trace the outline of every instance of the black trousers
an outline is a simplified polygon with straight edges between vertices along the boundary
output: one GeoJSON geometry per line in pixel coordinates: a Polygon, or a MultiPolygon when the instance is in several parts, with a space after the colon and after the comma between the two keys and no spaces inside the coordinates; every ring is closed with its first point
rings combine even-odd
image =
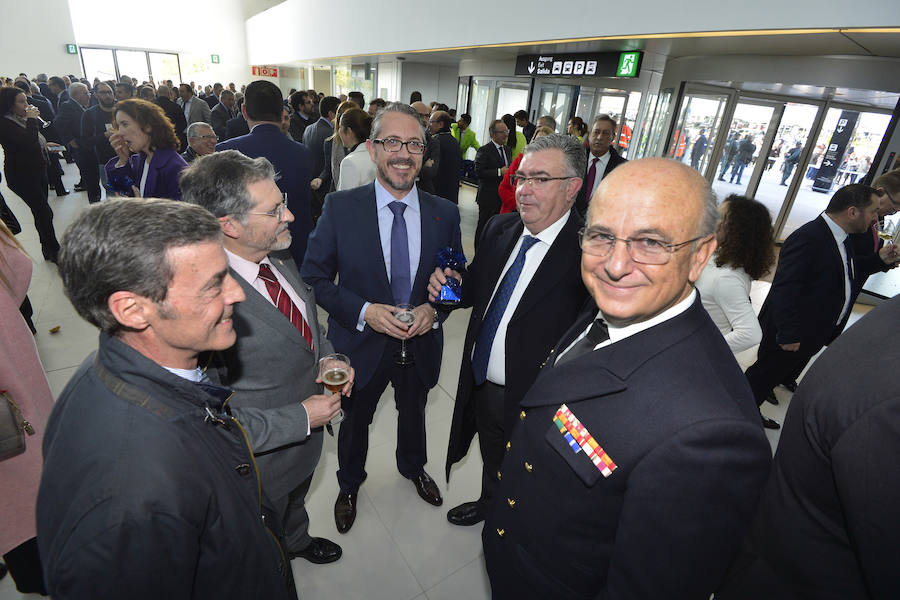
{"type": "Polygon", "coordinates": [[[36,538],[32,538],[3,555],[3,559],[16,585],[17,590],[22,593],[35,593],[43,595],[48,594],[43,581],[42,568],[36,538]]]}
{"type": "Polygon", "coordinates": [[[48,181],[54,188],[58,195],[65,191],[65,187],[62,181],[62,176],[63,172],[58,154],[54,152],[50,152],[48,155],[49,160],[47,166],[48,181]]]}
{"type": "Polygon", "coordinates": [[[46,169],[36,173],[25,173],[17,174],[7,173],[7,186],[24,201],[30,208],[39,237],[43,253],[45,258],[59,251],[59,244],[56,238],[53,223],[53,214],[48,201],[47,189],[48,183],[46,169]]]}
{"type": "Polygon", "coordinates": [[[476,429],[478,434],[480,451],[483,463],[481,496],[477,500],[486,507],[498,483],[497,475],[503,458],[505,454],[505,445],[508,438],[503,426],[505,388],[487,381],[480,386],[475,387],[470,401],[474,403],[476,419],[476,429]]]}
{"type": "Polygon", "coordinates": [[[345,416],[338,435],[338,450],[339,468],[337,476],[341,491],[355,493],[366,478],[365,465],[368,451],[369,431],[380,397],[390,382],[393,386],[398,418],[396,457],[398,471],[406,478],[413,478],[422,474],[427,460],[424,410],[427,398],[427,390],[419,378],[413,365],[405,366],[396,366],[394,355],[400,348],[400,341],[392,338],[387,343],[379,365],[371,380],[362,388],[353,390],[352,394],[341,401],[345,416]]]}
{"type": "Polygon", "coordinates": [[[501,206],[501,202],[499,196],[484,198],[478,204],[478,219],[476,227],[474,241],[476,249],[478,245],[481,233],[488,220],[495,215],[499,214],[501,206]]]}
{"type": "Polygon", "coordinates": [[[768,394],[772,392],[776,385],[796,378],[813,356],[820,350],[822,346],[814,346],[810,347],[802,344],[799,350],[794,352],[784,350],[775,342],[773,334],[770,339],[764,338],[759,348],[757,361],[747,369],[745,373],[758,406],[762,404],[768,394]]]}

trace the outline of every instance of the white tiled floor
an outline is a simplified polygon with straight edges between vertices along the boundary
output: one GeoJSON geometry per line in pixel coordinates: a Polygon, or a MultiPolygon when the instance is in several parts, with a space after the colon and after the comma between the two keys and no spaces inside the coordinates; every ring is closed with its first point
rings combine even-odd
{"type": "MultiPolygon", "coordinates": [[[[338,535],[333,523],[333,504],[338,490],[335,474],[337,459],[335,440],[327,436],[323,452],[308,498],[312,534],[336,540],[345,549],[342,559],[332,565],[313,565],[299,558],[292,563],[302,600],[338,599],[395,600],[478,600],[490,598],[490,590],[483,564],[480,537],[481,527],[461,528],[448,525],[445,516],[447,509],[477,497],[480,486],[480,457],[474,443],[468,457],[454,468],[449,487],[442,476],[468,310],[455,312],[445,324],[445,356],[438,386],[430,393],[427,414],[429,473],[438,481],[444,496],[444,507],[434,508],[419,499],[410,483],[398,474],[395,465],[396,413],[388,390],[378,409],[372,429],[370,450],[367,464],[368,480],[360,490],[358,519],[348,535],[338,535]]],[[[80,362],[96,347],[97,330],[83,321],[71,307],[62,290],[61,281],[52,264],[37,259],[29,295],[34,306],[38,346],[54,395],[58,395],[80,362]],[[48,331],[59,324],[59,333],[52,334],[48,331]]],[[[29,210],[3,183],[0,189],[25,228],[19,239],[34,258],[42,256],[29,210]]],[[[59,199],[50,193],[59,238],[75,215],[87,205],[86,193],[75,193],[59,199]]],[[[473,188],[463,186],[460,196],[464,248],[468,257],[473,255],[472,238],[477,217],[473,188]]],[[[782,421],[791,395],[781,387],[776,391],[781,406],[764,405],[763,411],[769,416],[782,421]]],[[[39,597],[19,594],[8,576],[0,582],[0,600],[14,600],[39,597]]],[[[64,181],[71,190],[78,175],[74,165],[66,165],[64,181]]],[[[769,284],[755,284],[753,294],[755,303],[761,304],[769,284]]],[[[743,367],[748,366],[755,358],[755,348],[738,357],[743,367]]],[[[766,430],[774,449],[779,433],[766,430]]],[[[853,321],[868,307],[855,307],[853,321]]]]}

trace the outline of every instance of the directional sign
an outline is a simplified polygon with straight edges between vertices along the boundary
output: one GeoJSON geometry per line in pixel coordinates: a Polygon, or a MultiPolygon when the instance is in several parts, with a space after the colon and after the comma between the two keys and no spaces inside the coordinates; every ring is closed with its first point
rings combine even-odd
{"type": "Polygon", "coordinates": [[[533,77],[553,75],[562,75],[576,77],[624,77],[633,78],[639,76],[643,52],[636,51],[626,52],[582,53],[527,55],[518,56],[514,74],[533,77]]]}
{"type": "Polygon", "coordinates": [[[66,50],[68,54],[77,54],[77,48],[76,44],[66,44],[66,50]]]}
{"type": "Polygon", "coordinates": [[[844,159],[852,133],[860,113],[856,111],[843,110],[834,129],[821,164],[812,187],[814,191],[825,193],[830,191],[844,159]]]}
{"type": "Polygon", "coordinates": [[[216,54],[212,54],[211,57],[211,62],[214,64],[220,64],[220,56],[216,54]]]}

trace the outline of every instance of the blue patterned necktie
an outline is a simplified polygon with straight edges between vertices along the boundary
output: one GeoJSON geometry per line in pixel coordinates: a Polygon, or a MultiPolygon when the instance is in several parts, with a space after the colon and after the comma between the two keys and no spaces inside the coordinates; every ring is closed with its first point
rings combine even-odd
{"type": "Polygon", "coordinates": [[[520,249],[515,259],[503,277],[492,301],[483,318],[475,346],[472,360],[473,374],[476,386],[485,382],[490,351],[500,323],[516,284],[524,266],[527,251],[540,240],[534,237],[526,235],[523,239],[520,249]]]}
{"type": "Polygon", "coordinates": [[[393,213],[393,221],[391,231],[390,257],[391,261],[390,274],[391,279],[390,283],[395,305],[409,302],[411,289],[409,252],[407,228],[403,213],[407,205],[398,201],[393,201],[387,205],[393,213]]]}

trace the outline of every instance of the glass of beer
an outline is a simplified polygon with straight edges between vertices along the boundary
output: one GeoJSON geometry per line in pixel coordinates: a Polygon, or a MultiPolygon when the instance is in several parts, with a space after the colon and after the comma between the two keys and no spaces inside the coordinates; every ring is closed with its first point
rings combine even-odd
{"type": "MultiPolygon", "coordinates": [[[[333,394],[339,392],[349,380],[350,376],[350,360],[346,355],[336,353],[323,356],[319,361],[319,377],[328,391],[333,394]]],[[[344,420],[344,414],[341,408],[336,416],[331,419],[328,425],[328,429],[344,420]]]]}

